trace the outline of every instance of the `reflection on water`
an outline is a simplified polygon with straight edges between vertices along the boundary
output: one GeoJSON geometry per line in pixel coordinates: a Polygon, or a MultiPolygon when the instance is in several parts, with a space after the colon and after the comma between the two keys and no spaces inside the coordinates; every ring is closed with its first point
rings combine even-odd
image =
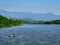
{"type": "Polygon", "coordinates": [[[0,28],[0,45],[60,45],[60,25],[23,25],[25,26],[20,26],[7,28],[0,28]],[[8,36],[13,33],[14,33],[16,37],[14,39],[10,40],[8,36]]]}

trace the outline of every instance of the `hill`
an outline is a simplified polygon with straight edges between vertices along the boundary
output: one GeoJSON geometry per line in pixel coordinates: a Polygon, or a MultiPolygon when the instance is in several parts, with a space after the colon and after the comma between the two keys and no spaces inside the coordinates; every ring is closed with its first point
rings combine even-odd
{"type": "Polygon", "coordinates": [[[20,12],[10,12],[0,9],[0,14],[6,16],[14,18],[20,18],[24,20],[24,19],[29,20],[31,19],[34,20],[38,21],[41,20],[47,20],[45,21],[50,20],[60,20],[60,15],[58,15],[51,13],[46,13],[42,14],[38,13],[32,13],[20,12]],[[27,18],[28,19],[26,19],[26,18],[27,18]]]}
{"type": "Polygon", "coordinates": [[[22,21],[18,20],[10,19],[4,16],[0,15],[0,28],[4,27],[8,27],[21,25],[23,24],[22,21]]]}

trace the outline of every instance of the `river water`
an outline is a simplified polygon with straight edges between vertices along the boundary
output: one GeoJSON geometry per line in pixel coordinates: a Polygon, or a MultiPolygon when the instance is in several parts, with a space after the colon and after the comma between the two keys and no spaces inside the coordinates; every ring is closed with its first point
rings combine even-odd
{"type": "Polygon", "coordinates": [[[40,25],[39,25],[35,24],[37,25],[31,24],[26,24],[22,26],[11,27],[7,28],[0,28],[0,45],[60,45],[60,25],[47,25],[49,24],[45,25],[47,24],[43,25],[42,24],[40,25]],[[11,34],[13,34],[14,33],[16,37],[11,40],[11,38],[10,40],[8,36],[11,34]]]}

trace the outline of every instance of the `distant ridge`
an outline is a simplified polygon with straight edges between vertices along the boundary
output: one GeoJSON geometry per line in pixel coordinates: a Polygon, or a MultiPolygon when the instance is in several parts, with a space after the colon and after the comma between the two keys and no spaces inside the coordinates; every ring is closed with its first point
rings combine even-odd
{"type": "Polygon", "coordinates": [[[60,15],[58,15],[51,13],[40,14],[38,13],[31,13],[19,12],[10,12],[0,9],[0,14],[6,16],[15,18],[19,18],[28,20],[29,18],[35,20],[60,20],[60,15]]]}

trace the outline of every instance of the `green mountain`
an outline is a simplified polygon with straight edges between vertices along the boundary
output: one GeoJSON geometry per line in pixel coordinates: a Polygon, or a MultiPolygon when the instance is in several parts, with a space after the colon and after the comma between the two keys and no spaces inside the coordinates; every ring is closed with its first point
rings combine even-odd
{"type": "Polygon", "coordinates": [[[20,20],[12,19],[11,19],[4,16],[0,15],[0,27],[8,27],[21,25],[24,23],[20,20]]]}

